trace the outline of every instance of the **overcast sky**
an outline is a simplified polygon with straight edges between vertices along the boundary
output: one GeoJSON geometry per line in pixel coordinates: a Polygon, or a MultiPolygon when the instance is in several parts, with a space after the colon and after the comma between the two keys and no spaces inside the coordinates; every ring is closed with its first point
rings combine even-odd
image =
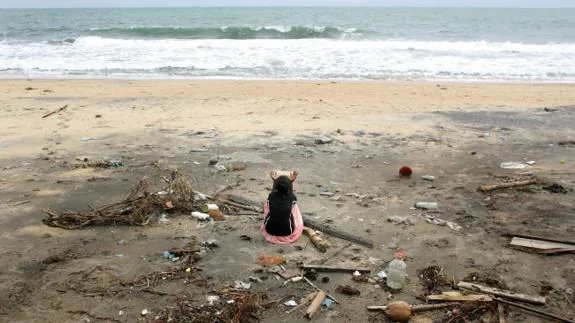
{"type": "Polygon", "coordinates": [[[156,7],[175,6],[345,6],[351,6],[355,5],[368,6],[446,6],[463,7],[467,6],[482,7],[575,7],[575,0],[0,0],[0,8],[37,8],[60,7],[148,7],[152,6],[156,7]]]}

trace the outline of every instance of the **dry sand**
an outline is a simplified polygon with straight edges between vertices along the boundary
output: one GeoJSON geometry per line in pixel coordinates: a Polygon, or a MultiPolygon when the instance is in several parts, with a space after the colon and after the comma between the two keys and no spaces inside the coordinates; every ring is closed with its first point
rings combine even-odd
{"type": "MultiPolygon", "coordinates": [[[[542,257],[507,248],[502,232],[519,231],[568,239],[575,233],[574,193],[554,194],[536,187],[531,190],[515,190],[486,195],[476,191],[477,185],[503,181],[502,175],[517,179],[523,171],[570,188],[575,187],[575,147],[557,145],[560,141],[575,140],[575,85],[290,82],[238,81],[2,80],[0,85],[0,191],[0,246],[0,322],[78,322],[85,318],[106,317],[124,322],[147,321],[174,303],[174,297],[137,291],[125,296],[92,296],[69,289],[80,272],[85,273],[99,265],[110,269],[119,277],[129,278],[174,266],[159,256],[164,250],[184,244],[192,237],[218,239],[222,247],[208,252],[200,262],[202,285],[167,283],[156,288],[171,294],[186,292],[194,304],[205,303],[205,296],[237,279],[258,276],[266,281],[251,288],[269,295],[271,300],[282,299],[261,315],[264,322],[304,322],[301,312],[285,314],[284,301],[304,296],[309,291],[304,284],[281,289],[275,275],[258,271],[257,254],[283,251],[289,266],[325,258],[309,246],[303,250],[266,245],[258,234],[258,217],[229,217],[225,222],[200,226],[186,214],[175,218],[168,224],[154,224],[144,227],[101,227],[70,231],[48,227],[42,223],[42,208],[83,210],[119,200],[140,177],[158,174],[174,167],[191,175],[195,189],[210,193],[223,185],[240,183],[232,192],[256,200],[263,200],[271,187],[265,173],[271,168],[298,169],[301,174],[295,186],[303,211],[316,219],[374,240],[374,249],[352,246],[325,264],[369,267],[375,275],[400,247],[408,253],[409,286],[392,298],[415,303],[423,288],[415,271],[435,262],[458,280],[475,271],[505,282],[510,289],[534,295],[550,285],[548,311],[575,319],[575,311],[566,300],[575,287],[575,256],[542,257]],[[461,233],[420,220],[414,225],[393,225],[385,220],[391,215],[420,217],[420,212],[410,208],[417,201],[439,202],[441,218],[461,224],[461,233]],[[95,160],[121,159],[125,166],[111,169],[76,168],[78,155],[95,160]],[[218,173],[207,162],[215,156],[230,156],[224,163],[240,162],[248,165],[245,171],[218,173]],[[537,164],[521,171],[499,169],[500,162],[535,160],[537,164]],[[412,179],[399,180],[397,170],[406,163],[416,170],[412,179]],[[335,142],[324,145],[312,144],[316,135],[329,135],[335,142]],[[320,190],[339,190],[334,198],[319,196],[320,190]],[[43,115],[66,104],[66,110],[42,119],[43,115]],[[420,178],[424,174],[437,176],[433,183],[420,178]],[[57,262],[44,261],[53,255],[65,255],[57,262]],[[140,311],[146,307],[154,314],[141,318],[140,311]],[[251,243],[240,239],[241,234],[253,237],[251,243]],[[368,196],[361,198],[345,195],[349,192],[368,196]]],[[[330,274],[331,282],[320,286],[339,297],[341,304],[318,315],[318,322],[379,321],[383,316],[363,311],[364,305],[387,304],[389,293],[370,284],[351,283],[349,274],[330,274]],[[339,282],[354,284],[362,289],[361,297],[348,297],[334,293],[339,282]]],[[[546,322],[516,310],[510,310],[510,322],[546,322]]],[[[334,251],[347,242],[330,237],[334,251]]],[[[302,238],[296,245],[306,247],[308,238],[302,238]]],[[[439,320],[444,313],[440,311],[429,315],[439,320]]],[[[105,287],[106,281],[94,279],[93,283],[105,287]]]]}

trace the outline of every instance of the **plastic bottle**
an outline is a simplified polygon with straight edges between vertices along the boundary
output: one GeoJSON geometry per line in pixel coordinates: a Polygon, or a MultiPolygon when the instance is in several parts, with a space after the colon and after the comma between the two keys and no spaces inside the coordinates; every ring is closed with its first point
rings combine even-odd
{"type": "Polygon", "coordinates": [[[388,266],[387,279],[387,286],[394,290],[399,290],[403,288],[406,283],[405,279],[407,275],[406,264],[404,261],[406,255],[402,252],[397,252],[395,255],[395,259],[390,262],[388,266]]]}

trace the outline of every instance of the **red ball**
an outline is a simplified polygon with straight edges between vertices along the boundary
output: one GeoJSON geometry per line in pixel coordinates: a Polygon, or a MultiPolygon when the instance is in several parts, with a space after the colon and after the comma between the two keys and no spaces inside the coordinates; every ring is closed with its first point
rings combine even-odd
{"type": "Polygon", "coordinates": [[[407,166],[402,166],[399,171],[400,175],[405,177],[409,177],[411,176],[413,172],[411,167],[407,166]]]}

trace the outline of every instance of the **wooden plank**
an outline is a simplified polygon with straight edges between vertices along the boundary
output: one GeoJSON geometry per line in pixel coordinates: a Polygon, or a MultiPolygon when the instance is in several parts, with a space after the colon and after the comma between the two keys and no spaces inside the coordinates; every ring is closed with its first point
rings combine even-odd
{"type": "Polygon", "coordinates": [[[575,249],[575,245],[568,244],[555,242],[538,240],[531,239],[525,238],[515,237],[511,239],[510,245],[530,248],[547,250],[548,249],[575,249]]]}
{"type": "Polygon", "coordinates": [[[525,180],[527,181],[522,181],[505,183],[488,185],[483,185],[478,188],[478,190],[483,192],[487,192],[499,189],[510,188],[526,186],[534,184],[537,184],[537,180],[525,180]]]}
{"type": "Polygon", "coordinates": [[[516,293],[509,291],[489,287],[477,284],[465,282],[458,282],[458,287],[474,291],[479,291],[485,293],[507,298],[543,305],[546,304],[546,298],[541,296],[536,296],[528,295],[520,293],[516,293]]]}
{"type": "Polygon", "coordinates": [[[505,316],[504,308],[503,303],[498,303],[498,311],[499,323],[506,323],[505,316]]]}
{"type": "Polygon", "coordinates": [[[308,218],[304,216],[303,218],[305,226],[322,232],[329,235],[362,245],[366,246],[373,249],[373,243],[371,240],[336,229],[320,223],[317,221],[308,218]]]}
{"type": "Polygon", "coordinates": [[[315,314],[320,308],[326,296],[326,293],[322,291],[319,291],[306,311],[305,316],[306,318],[311,319],[312,319],[315,314]]]}
{"type": "Polygon", "coordinates": [[[360,272],[361,273],[370,273],[371,271],[370,269],[364,268],[342,267],[327,266],[319,265],[305,265],[305,264],[299,267],[302,269],[307,270],[314,270],[318,272],[339,272],[352,273],[356,271],[360,272]]]}
{"type": "Polygon", "coordinates": [[[562,239],[558,239],[546,237],[517,233],[505,233],[504,236],[513,238],[514,237],[530,239],[534,240],[538,240],[554,242],[566,244],[570,244],[574,246],[575,246],[575,241],[562,239]]]}
{"type": "Polygon", "coordinates": [[[473,294],[471,295],[430,295],[426,296],[427,300],[438,301],[450,301],[454,302],[463,301],[481,301],[490,302],[493,300],[490,296],[482,294],[473,294]]]}

